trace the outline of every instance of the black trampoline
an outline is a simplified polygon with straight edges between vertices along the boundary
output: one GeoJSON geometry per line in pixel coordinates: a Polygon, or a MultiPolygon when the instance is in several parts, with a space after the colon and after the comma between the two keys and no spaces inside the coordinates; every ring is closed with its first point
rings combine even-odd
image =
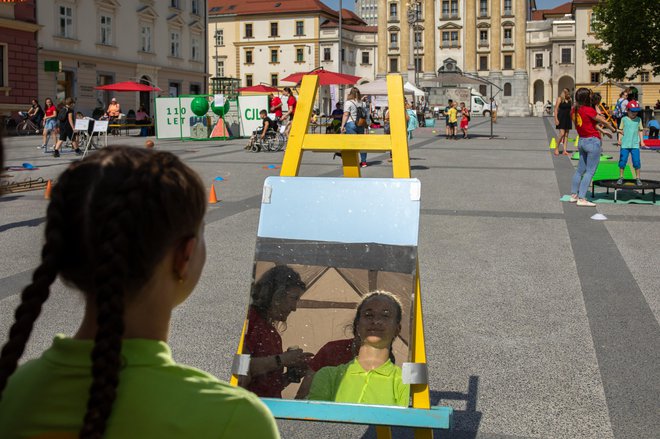
{"type": "Polygon", "coordinates": [[[592,197],[595,197],[594,186],[597,186],[606,188],[606,194],[609,195],[609,190],[614,188],[614,202],[617,203],[617,192],[622,189],[633,190],[641,190],[643,196],[646,190],[653,191],[653,203],[656,203],[656,189],[660,189],[660,182],[655,180],[646,180],[642,179],[642,185],[637,185],[635,180],[629,180],[631,179],[624,180],[623,184],[618,184],[616,179],[593,181],[592,192],[592,197]]]}

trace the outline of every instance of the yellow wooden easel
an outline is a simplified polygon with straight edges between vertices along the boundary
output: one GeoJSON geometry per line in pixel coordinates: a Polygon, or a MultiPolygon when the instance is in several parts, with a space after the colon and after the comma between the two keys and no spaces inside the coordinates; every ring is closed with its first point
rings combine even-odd
{"type": "MultiPolygon", "coordinates": [[[[374,135],[308,134],[313,103],[318,90],[318,75],[305,75],[302,81],[295,117],[290,133],[281,169],[280,176],[294,177],[298,175],[304,151],[341,153],[344,177],[360,177],[359,152],[392,152],[393,178],[410,178],[410,162],[409,158],[402,77],[398,75],[388,75],[387,82],[391,135],[374,135]]],[[[411,363],[426,364],[425,342],[423,324],[423,318],[418,263],[415,282],[413,328],[411,341],[412,351],[411,363]]],[[[430,409],[430,396],[428,384],[411,384],[413,408],[430,409]]],[[[419,439],[433,439],[433,430],[420,428],[415,430],[415,437],[419,439]]],[[[377,436],[381,439],[388,439],[392,437],[390,427],[384,426],[376,426],[377,436]]],[[[246,319],[237,352],[241,354],[243,350],[243,340],[247,326],[246,319]]],[[[238,375],[232,375],[231,384],[238,385],[238,375]]]]}

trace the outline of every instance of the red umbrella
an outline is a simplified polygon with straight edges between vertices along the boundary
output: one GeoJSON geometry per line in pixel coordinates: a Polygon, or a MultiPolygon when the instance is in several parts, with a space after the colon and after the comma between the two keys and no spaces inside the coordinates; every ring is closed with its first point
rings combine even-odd
{"type": "Polygon", "coordinates": [[[100,86],[96,86],[95,89],[99,90],[103,90],[121,92],[140,92],[161,91],[161,89],[157,87],[152,86],[131,81],[126,81],[117,83],[100,86]]]}
{"type": "Polygon", "coordinates": [[[356,84],[361,78],[361,77],[329,71],[321,68],[308,72],[301,72],[290,75],[282,79],[282,81],[301,83],[303,75],[315,75],[319,76],[319,85],[323,86],[326,85],[349,85],[356,84]]]}
{"type": "Polygon", "coordinates": [[[245,92],[266,93],[270,93],[279,92],[278,88],[260,84],[258,85],[239,88],[238,89],[239,92],[245,92]]]}

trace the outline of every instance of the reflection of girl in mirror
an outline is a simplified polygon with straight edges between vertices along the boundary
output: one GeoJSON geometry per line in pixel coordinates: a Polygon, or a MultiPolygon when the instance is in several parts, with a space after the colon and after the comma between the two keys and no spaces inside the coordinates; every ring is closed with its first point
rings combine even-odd
{"type": "Polygon", "coordinates": [[[218,437],[279,437],[274,419],[256,396],[221,381],[209,374],[174,362],[167,342],[172,311],[191,294],[200,277],[206,256],[203,220],[206,206],[205,191],[199,177],[173,154],[126,147],[108,147],[70,164],[53,188],[48,209],[41,263],[35,270],[31,283],[23,290],[13,326],[0,358],[0,438],[48,436],[92,438],[111,437],[218,437]],[[58,276],[68,285],[82,292],[84,300],[82,323],[74,336],[55,335],[52,345],[41,356],[15,369],[53,283],[58,276]]]}
{"type": "Polygon", "coordinates": [[[244,353],[251,355],[249,374],[246,378],[241,378],[240,384],[260,396],[280,398],[282,390],[293,382],[298,382],[307,372],[307,362],[312,355],[297,348],[290,348],[283,353],[281,337],[276,326],[285,323],[290,313],[296,310],[297,303],[307,287],[297,272],[286,266],[280,265],[270,269],[252,286],[250,307],[248,313],[248,327],[244,341],[244,353]],[[284,367],[288,369],[284,374],[284,367]]]}
{"type": "Polygon", "coordinates": [[[375,291],[365,296],[358,306],[353,324],[355,342],[359,347],[357,357],[350,362],[334,367],[323,367],[314,376],[308,399],[352,403],[408,406],[410,388],[402,383],[401,368],[395,365],[392,350],[392,344],[401,331],[402,307],[400,301],[391,293],[384,291],[375,291]]]}

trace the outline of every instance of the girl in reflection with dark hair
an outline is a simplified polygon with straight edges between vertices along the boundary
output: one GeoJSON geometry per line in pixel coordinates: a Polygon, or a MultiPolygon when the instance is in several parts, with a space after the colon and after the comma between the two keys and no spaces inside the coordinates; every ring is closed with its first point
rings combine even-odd
{"type": "Polygon", "coordinates": [[[314,376],[309,394],[307,399],[351,403],[408,406],[410,393],[409,385],[403,384],[401,367],[396,366],[392,348],[393,342],[401,331],[402,309],[400,301],[390,292],[378,290],[366,295],[358,306],[353,323],[354,339],[353,343],[357,351],[357,356],[346,364],[321,368],[314,376]]]}
{"type": "Polygon", "coordinates": [[[248,314],[248,327],[244,339],[244,348],[243,353],[251,356],[249,372],[248,377],[241,377],[240,385],[263,397],[281,398],[283,389],[293,382],[298,382],[307,371],[307,364],[312,355],[294,347],[283,353],[282,340],[276,325],[285,323],[290,313],[296,310],[297,304],[307,287],[296,271],[285,265],[278,265],[265,272],[259,280],[254,283],[251,290],[251,302],[248,314]],[[283,372],[286,366],[287,373],[283,372]]]}

